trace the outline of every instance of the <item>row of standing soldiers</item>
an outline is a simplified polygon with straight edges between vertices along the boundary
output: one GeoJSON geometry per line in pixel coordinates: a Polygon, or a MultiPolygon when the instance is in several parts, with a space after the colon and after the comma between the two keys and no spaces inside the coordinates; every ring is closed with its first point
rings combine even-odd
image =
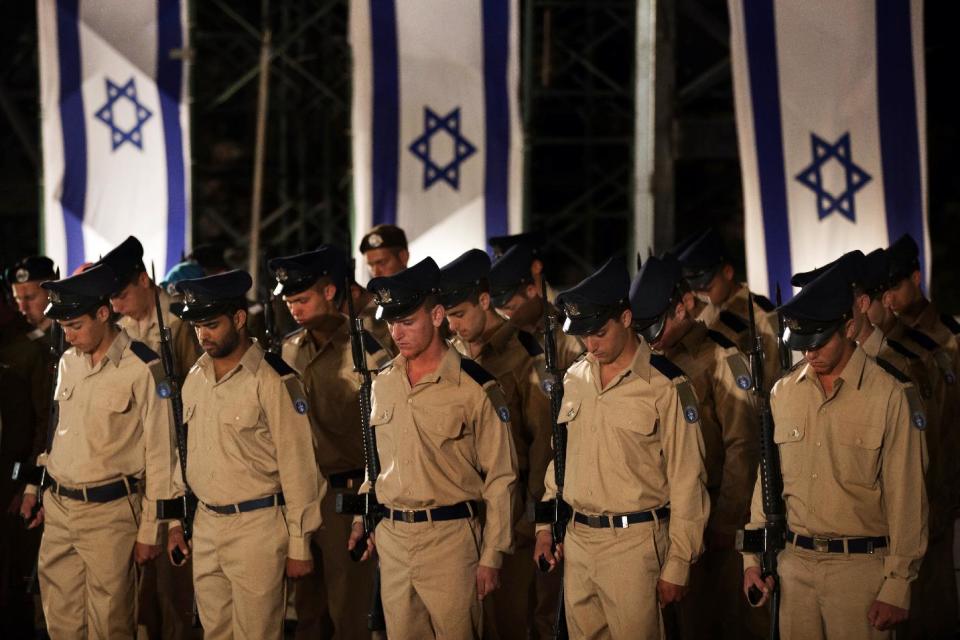
{"type": "MultiPolygon", "coordinates": [[[[259,313],[247,304],[250,276],[235,270],[208,276],[185,267],[160,290],[146,274],[140,243],[132,237],[76,276],[56,280],[48,260],[28,258],[7,272],[16,299],[39,345],[57,323],[71,346],[57,363],[50,431],[43,378],[3,351],[2,449],[4,498],[34,532],[43,523],[37,571],[47,629],[52,638],[134,636],[191,637],[194,605],[206,638],[279,638],[292,600],[298,637],[369,637],[368,612],[376,591],[389,637],[616,637],[763,637],[770,626],[764,600],[747,605],[746,589],[773,590],[754,555],[734,548],[738,530],[765,525],[757,469],[760,452],[756,388],[769,389],[787,513],[786,548],[781,554],[779,630],[784,637],[882,637],[896,626],[907,638],[951,637],[957,621],[952,545],[957,496],[957,324],[922,296],[916,245],[909,237],[866,255],[855,251],[820,269],[793,277],[800,294],[778,308],[740,283],[715,232],[707,231],[644,263],[631,284],[624,262],[613,260],[548,303],[539,240],[531,234],[490,239],[498,257],[472,249],[441,269],[429,258],[410,267],[403,230],[383,224],[364,236],[360,248],[374,277],[364,289],[353,282],[348,257],[334,246],[269,261],[275,288],[299,329],[277,341],[272,302],[259,313]],[[374,492],[380,508],[375,530],[336,511],[343,497],[374,492]],[[565,506],[566,537],[529,514],[558,497],[565,506]],[[35,485],[11,481],[8,470],[33,452],[44,472],[35,485]],[[362,326],[363,366],[354,362],[347,308],[356,308],[362,326]],[[753,327],[768,365],[758,381],[746,357],[753,327]],[[374,370],[368,416],[358,412],[364,369],[374,370]],[[565,447],[553,451],[562,424],[565,447]],[[792,366],[786,348],[803,356],[792,366]]],[[[9,567],[29,556],[30,535],[6,519],[2,535],[9,567]]],[[[3,591],[8,611],[18,591],[3,591]]]]}

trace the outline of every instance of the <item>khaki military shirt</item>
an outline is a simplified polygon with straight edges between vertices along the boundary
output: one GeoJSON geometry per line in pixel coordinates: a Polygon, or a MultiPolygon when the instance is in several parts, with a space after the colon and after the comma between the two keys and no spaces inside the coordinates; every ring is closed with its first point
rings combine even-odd
{"type": "MultiPolygon", "coordinates": [[[[559,421],[567,424],[566,472],[563,498],[575,511],[590,515],[612,515],[651,510],[670,505],[669,531],[671,543],[661,574],[663,580],[683,586],[688,582],[690,565],[697,560],[703,549],[703,534],[709,513],[709,499],[705,486],[704,443],[699,424],[696,397],[686,377],[663,356],[653,355],[645,342],[641,342],[631,363],[604,388],[600,389],[600,365],[590,353],[568,369],[564,379],[564,392],[559,421]]],[[[546,501],[557,496],[552,460],[545,475],[546,501]]],[[[538,525],[537,530],[548,530],[549,525],[538,525]]]]}
{"type": "MultiPolygon", "coordinates": [[[[536,296],[525,303],[508,318],[510,323],[521,329],[527,329],[538,338],[542,347],[545,333],[545,321],[543,315],[542,299],[536,296]]],[[[580,338],[566,334],[562,330],[562,321],[554,328],[553,335],[557,351],[557,361],[556,365],[560,370],[565,371],[587,350],[580,338]]],[[[548,302],[549,308],[548,313],[555,317],[559,317],[559,311],[552,303],[548,302]]]]}
{"type": "Polygon", "coordinates": [[[381,472],[376,481],[376,494],[379,502],[392,509],[424,509],[451,505],[470,500],[482,500],[485,504],[485,517],[479,564],[494,568],[501,567],[503,554],[512,552],[511,504],[516,487],[517,461],[502,393],[493,377],[452,349],[447,350],[436,370],[411,386],[407,373],[406,359],[401,355],[375,377],[373,382],[371,422],[375,429],[381,472]],[[470,373],[470,364],[482,374],[470,373]]]}
{"type": "Polygon", "coordinates": [[[549,460],[552,456],[550,442],[552,431],[549,402],[541,387],[542,376],[545,372],[542,349],[532,334],[520,332],[515,326],[507,322],[502,322],[476,356],[471,356],[470,345],[456,335],[450,342],[463,356],[473,359],[496,378],[503,390],[510,413],[510,422],[521,478],[527,485],[525,499],[540,500],[544,490],[543,479],[549,460]]]}
{"type": "MultiPolygon", "coordinates": [[[[354,371],[349,323],[347,316],[328,316],[324,324],[330,336],[323,344],[318,345],[307,329],[301,329],[284,338],[282,349],[283,360],[300,374],[307,395],[317,448],[316,455],[320,471],[325,476],[364,468],[363,441],[358,394],[361,383],[360,374],[354,371]]],[[[372,372],[389,363],[389,355],[372,337],[366,336],[364,341],[367,354],[367,366],[372,372]]]]}
{"type": "MultiPolygon", "coordinates": [[[[321,526],[320,501],[326,491],[326,483],[319,475],[303,389],[294,371],[254,342],[245,352],[238,365],[218,381],[215,377],[212,358],[206,354],[202,355],[189,373],[183,388],[184,421],[188,424],[187,482],[201,502],[212,505],[228,505],[269,496],[282,492],[285,498],[285,517],[289,534],[288,558],[300,560],[310,560],[309,536],[321,526]]],[[[179,464],[173,478],[180,484],[179,464]]]]}
{"type": "MultiPolygon", "coordinates": [[[[169,497],[173,489],[168,472],[176,457],[170,402],[159,397],[156,391],[156,381],[146,363],[131,350],[131,338],[121,330],[99,363],[93,366],[91,356],[70,347],[60,361],[56,390],[59,407],[59,418],[50,453],[39,456],[38,463],[45,464],[48,474],[64,486],[78,488],[100,485],[132,475],[145,481],[142,515],[137,540],[145,544],[158,544],[157,500],[169,497]]],[[[35,494],[35,487],[28,487],[27,492],[35,494]]]]}
{"type": "MultiPolygon", "coordinates": [[[[749,311],[749,290],[746,283],[741,283],[739,290],[720,305],[705,304],[697,318],[709,328],[718,331],[734,342],[744,354],[754,350],[750,340],[749,311]]],[[[754,308],[757,334],[762,337],[765,367],[764,371],[765,389],[770,389],[782,373],[780,365],[777,335],[778,329],[777,313],[768,299],[754,295],[754,308]]]]}
{"type": "MultiPolygon", "coordinates": [[[[858,347],[835,383],[833,393],[827,398],[813,369],[803,363],[779,381],[770,394],[775,428],[774,440],[778,446],[781,463],[788,528],[801,535],[832,538],[885,536],[889,538],[888,555],[884,557],[884,582],[876,599],[903,608],[909,608],[910,588],[927,545],[927,497],[924,485],[926,455],[923,433],[911,424],[910,408],[905,389],[910,388],[886,372],[858,347]]],[[[750,529],[763,527],[762,493],[758,479],[753,496],[750,529]]],[[[757,555],[744,555],[745,567],[760,565],[757,555]]]]}
{"type": "Polygon", "coordinates": [[[759,419],[751,392],[753,381],[747,360],[729,339],[708,329],[697,321],[687,334],[664,355],[681,368],[693,384],[700,405],[700,423],[705,446],[706,485],[712,501],[708,528],[731,535],[744,525],[749,516],[750,504],[759,458],[759,419]]]}
{"type": "MultiPolygon", "coordinates": [[[[174,376],[178,383],[182,383],[186,375],[201,353],[194,331],[188,322],[184,322],[170,311],[170,306],[173,300],[167,292],[161,289],[159,294],[161,307],[165,326],[170,329],[171,341],[171,349],[174,360],[174,376]]],[[[118,323],[133,339],[143,342],[155,352],[160,353],[160,333],[155,306],[151,303],[150,312],[145,319],[138,321],[128,316],[121,316],[118,323]]]]}

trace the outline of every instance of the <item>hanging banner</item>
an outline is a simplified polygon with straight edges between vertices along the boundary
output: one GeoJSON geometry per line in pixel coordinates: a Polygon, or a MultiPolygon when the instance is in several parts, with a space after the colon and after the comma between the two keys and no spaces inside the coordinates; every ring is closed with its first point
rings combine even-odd
{"type": "Polygon", "coordinates": [[[927,223],[927,174],[922,0],[877,0],[873,2],[838,2],[826,0],[729,0],[734,88],[744,198],[748,277],[751,289],[769,296],[779,283],[788,298],[790,274],[822,265],[853,249],[868,251],[890,244],[908,232],[921,246],[920,263],[926,283],[930,277],[930,248],[927,223]]]}
{"type": "MultiPolygon", "coordinates": [[[[352,112],[354,204],[353,251],[357,251],[360,237],[375,224],[397,224],[405,230],[410,246],[411,264],[429,255],[442,265],[470,248],[486,246],[486,238],[521,230],[522,141],[518,97],[519,88],[518,15],[517,0],[359,0],[351,2],[350,35],[353,54],[353,101],[352,112]]],[[[357,255],[357,279],[363,283],[370,277],[361,256],[357,255]]]]}
{"type": "Polygon", "coordinates": [[[182,53],[188,49],[186,0],[127,0],[109,3],[74,0],[37,0],[38,11],[43,151],[43,251],[68,274],[83,263],[94,261],[130,235],[138,236],[145,248],[145,263],[153,262],[161,275],[178,262],[190,242],[189,112],[187,103],[188,69],[182,53]]]}

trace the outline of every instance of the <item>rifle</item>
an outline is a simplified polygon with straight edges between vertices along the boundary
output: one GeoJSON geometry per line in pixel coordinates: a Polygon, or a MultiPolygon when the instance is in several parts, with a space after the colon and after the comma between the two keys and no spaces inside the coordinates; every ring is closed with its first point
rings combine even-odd
{"type": "MultiPolygon", "coordinates": [[[[351,279],[348,275],[345,279],[344,292],[347,300],[349,317],[351,346],[354,369],[361,377],[359,398],[365,467],[369,491],[364,494],[341,493],[336,496],[336,513],[351,515],[361,515],[363,525],[363,534],[349,554],[353,561],[359,561],[367,550],[370,535],[384,515],[384,508],[376,501],[375,484],[380,472],[380,465],[376,443],[376,436],[370,424],[371,406],[372,376],[366,362],[365,334],[362,324],[362,319],[356,315],[351,294],[351,279]]],[[[371,631],[386,630],[385,621],[380,591],[379,565],[375,571],[374,586],[370,611],[368,615],[368,627],[371,631]]]]}
{"type": "MultiPolygon", "coordinates": [[[[553,552],[563,542],[568,522],[572,515],[571,507],[563,500],[567,435],[566,425],[558,422],[563,393],[563,371],[557,366],[557,350],[554,332],[559,325],[559,321],[556,315],[550,313],[550,306],[547,299],[546,283],[543,279],[541,292],[544,317],[544,350],[546,370],[548,379],[545,385],[550,401],[552,432],[554,455],[554,476],[556,487],[556,496],[553,500],[539,502],[535,506],[535,522],[539,524],[550,523],[553,540],[553,552]]],[[[563,587],[561,583],[559,604],[554,628],[556,637],[561,640],[569,637],[565,617],[563,587]]],[[[549,564],[542,555],[538,560],[538,565],[541,572],[549,572],[549,564]]]]}
{"type": "MultiPolygon", "coordinates": [[[[779,552],[784,549],[786,538],[786,511],[783,496],[783,482],[778,449],[774,441],[774,422],[769,400],[769,391],[763,388],[763,352],[762,337],[757,334],[751,293],[748,306],[752,347],[749,356],[754,384],[753,390],[759,405],[761,424],[760,436],[761,446],[761,462],[760,467],[762,502],[766,520],[762,529],[737,531],[737,551],[760,554],[761,560],[761,578],[773,577],[774,586],[770,595],[770,629],[768,637],[772,640],[779,639],[778,619],[780,600],[780,589],[777,565],[779,552]]],[[[763,598],[762,592],[755,587],[751,587],[748,594],[749,603],[755,604],[763,598]]]]}
{"type": "Polygon", "coordinates": [[[783,341],[783,335],[784,325],[782,312],[779,310],[782,305],[781,289],[778,282],[776,289],[777,321],[777,339],[779,359],[782,373],[789,371],[792,366],[792,355],[791,351],[783,341]]]}
{"type": "MultiPolygon", "coordinates": [[[[276,320],[274,304],[275,300],[275,296],[271,290],[267,287],[267,293],[262,303],[264,316],[264,344],[266,351],[276,354],[280,352],[276,325],[276,320]]],[[[267,274],[271,273],[268,267],[267,274]]]]}

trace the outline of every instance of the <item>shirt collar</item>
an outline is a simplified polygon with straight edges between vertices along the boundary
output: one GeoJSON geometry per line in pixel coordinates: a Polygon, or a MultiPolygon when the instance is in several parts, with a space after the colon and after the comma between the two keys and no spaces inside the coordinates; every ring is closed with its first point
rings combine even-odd
{"type": "Polygon", "coordinates": [[[860,344],[861,349],[865,352],[865,354],[875,359],[879,354],[883,344],[884,338],[883,332],[878,328],[875,325],[872,332],[869,337],[860,344]]]}
{"type": "MultiPolygon", "coordinates": [[[[429,374],[422,377],[417,384],[418,386],[425,383],[436,383],[442,380],[447,380],[455,384],[459,384],[460,370],[460,361],[462,356],[457,349],[451,347],[447,347],[446,352],[435,370],[429,374]]],[[[407,359],[401,354],[394,359],[393,363],[403,371],[405,377],[409,380],[407,376],[407,359]]]]}
{"type": "MultiPolygon", "coordinates": [[[[862,383],[863,374],[867,359],[867,355],[864,350],[858,345],[855,349],[850,359],[836,380],[856,384],[856,388],[859,389],[862,383]]],[[[798,383],[808,379],[815,381],[816,375],[809,364],[805,364],[802,369],[798,377],[798,383]]],[[[836,385],[837,390],[845,384],[836,385]]]]}
{"type": "MultiPolygon", "coordinates": [[[[650,362],[651,350],[648,344],[641,339],[637,338],[638,342],[635,354],[628,366],[617,375],[605,389],[601,389],[601,392],[614,388],[624,379],[632,373],[636,375],[645,381],[649,382],[650,378],[650,362]]],[[[598,389],[600,389],[600,364],[593,355],[588,353],[587,360],[590,364],[591,371],[596,383],[598,389]]]]}

